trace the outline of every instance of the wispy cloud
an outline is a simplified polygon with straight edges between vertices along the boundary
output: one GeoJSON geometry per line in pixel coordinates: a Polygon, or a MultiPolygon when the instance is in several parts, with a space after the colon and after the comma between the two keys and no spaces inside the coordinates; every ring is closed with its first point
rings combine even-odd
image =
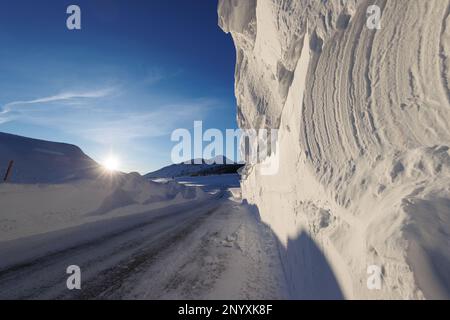
{"type": "Polygon", "coordinates": [[[114,89],[103,89],[89,92],[66,92],[59,94],[30,100],[16,101],[6,104],[0,112],[0,124],[15,120],[24,123],[32,124],[48,128],[53,128],[81,138],[85,140],[101,144],[125,144],[137,139],[158,137],[166,135],[179,126],[190,126],[191,122],[205,118],[209,111],[217,105],[217,100],[209,98],[187,99],[171,103],[160,103],[148,101],[142,101],[140,106],[129,106],[126,101],[108,100],[100,99],[107,97],[113,93],[114,89]],[[38,105],[42,105],[38,108],[25,108],[26,105],[38,105]]]}
{"type": "Polygon", "coordinates": [[[79,135],[100,143],[107,141],[110,143],[116,142],[121,143],[125,143],[135,139],[146,138],[159,137],[170,134],[174,129],[184,125],[190,127],[194,120],[200,120],[204,118],[211,108],[213,104],[213,100],[205,100],[199,101],[194,101],[153,107],[151,111],[132,112],[122,111],[117,111],[110,115],[109,119],[101,119],[91,123],[87,123],[81,128],[78,126],[71,126],[79,135]]]}
{"type": "MultiPolygon", "coordinates": [[[[111,94],[115,90],[112,88],[102,89],[93,91],[77,92],[73,92],[69,91],[54,95],[35,99],[31,100],[22,100],[10,102],[4,105],[1,111],[0,110],[0,115],[4,115],[12,111],[17,107],[25,105],[38,104],[46,103],[57,102],[69,101],[77,99],[89,99],[100,98],[105,97],[111,94]]],[[[2,120],[0,117],[0,124],[2,120]]]]}
{"type": "Polygon", "coordinates": [[[43,113],[23,114],[21,120],[25,122],[47,127],[52,127],[65,132],[99,144],[125,144],[137,139],[160,137],[171,133],[174,129],[184,125],[189,127],[194,120],[199,120],[204,118],[216,103],[214,99],[197,99],[173,104],[156,105],[150,106],[139,111],[132,111],[127,108],[117,108],[109,109],[93,107],[87,110],[82,111],[78,110],[68,110],[64,113],[54,114],[43,113]]]}
{"type": "Polygon", "coordinates": [[[161,68],[153,68],[151,69],[146,71],[146,73],[140,83],[145,86],[150,86],[165,80],[171,79],[178,76],[182,73],[182,69],[172,70],[168,71],[161,68]]]}

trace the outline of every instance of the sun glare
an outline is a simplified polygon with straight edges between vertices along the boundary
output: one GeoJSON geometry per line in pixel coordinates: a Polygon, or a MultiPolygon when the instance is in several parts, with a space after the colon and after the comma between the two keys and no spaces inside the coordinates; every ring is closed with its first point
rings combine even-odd
{"type": "Polygon", "coordinates": [[[118,158],[112,155],[110,155],[104,160],[103,165],[105,169],[111,172],[117,171],[119,168],[119,162],[118,158]]]}

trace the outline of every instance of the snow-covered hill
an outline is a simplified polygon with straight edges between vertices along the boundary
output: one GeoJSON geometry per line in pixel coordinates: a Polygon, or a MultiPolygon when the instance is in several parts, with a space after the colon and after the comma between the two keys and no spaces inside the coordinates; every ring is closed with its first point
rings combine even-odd
{"type": "Polygon", "coordinates": [[[329,287],[331,276],[320,271],[329,264],[342,295],[347,298],[450,298],[450,87],[450,0],[350,0],[346,1],[286,0],[219,0],[219,24],[225,32],[231,33],[237,49],[236,94],[239,107],[238,122],[242,128],[279,128],[278,147],[272,157],[280,160],[279,173],[269,176],[260,175],[261,164],[247,167],[242,187],[243,197],[258,208],[264,221],[271,227],[280,239],[285,272],[290,279],[292,298],[331,298],[329,287]],[[382,269],[382,286],[380,290],[370,290],[367,284],[371,265],[382,269]],[[367,27],[367,10],[374,4],[381,10],[381,30],[367,27]],[[306,234],[326,257],[322,260],[303,240],[306,234]]]}
{"type": "Polygon", "coordinates": [[[8,183],[0,183],[0,241],[14,239],[35,234],[48,232],[89,222],[137,213],[203,198],[207,196],[200,188],[184,186],[175,182],[164,184],[153,182],[135,173],[128,174],[120,173],[108,173],[99,165],[87,156],[76,146],[32,139],[18,136],[0,133],[0,163],[5,170],[10,160],[14,160],[14,167],[8,183]]]}
{"type": "Polygon", "coordinates": [[[8,182],[19,183],[59,183],[72,180],[86,178],[92,178],[99,174],[100,170],[100,166],[94,161],[82,152],[77,146],[61,143],[39,140],[3,133],[0,132],[0,172],[2,179],[10,161],[14,161],[13,168],[8,182]]]}
{"type": "Polygon", "coordinates": [[[177,164],[173,164],[153,172],[147,174],[145,177],[150,178],[169,178],[191,176],[197,176],[232,173],[236,173],[238,169],[242,167],[242,165],[236,164],[232,161],[223,156],[218,156],[213,159],[207,160],[202,159],[192,160],[188,162],[177,164]]]}

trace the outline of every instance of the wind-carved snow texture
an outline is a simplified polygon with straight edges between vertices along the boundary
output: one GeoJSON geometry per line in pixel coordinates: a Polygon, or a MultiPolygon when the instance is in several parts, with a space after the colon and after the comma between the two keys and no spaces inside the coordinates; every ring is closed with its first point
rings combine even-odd
{"type": "Polygon", "coordinates": [[[274,176],[259,175],[260,164],[247,169],[246,178],[242,183],[243,198],[257,206],[264,221],[270,225],[280,240],[285,274],[291,284],[291,297],[299,298],[450,298],[450,9],[450,1],[442,0],[340,1],[294,0],[220,0],[218,9],[220,26],[233,37],[237,52],[235,92],[238,104],[238,123],[243,128],[279,128],[279,148],[274,151],[280,160],[280,171],[274,176]],[[382,269],[382,290],[369,290],[367,286],[367,268],[375,264],[382,269]],[[381,30],[367,28],[367,7],[377,5],[381,10],[381,30]],[[332,283],[329,273],[319,271],[326,263],[332,271],[340,292],[323,284],[332,283]],[[324,259],[305,242],[301,240],[305,234],[311,237],[324,259]]]}

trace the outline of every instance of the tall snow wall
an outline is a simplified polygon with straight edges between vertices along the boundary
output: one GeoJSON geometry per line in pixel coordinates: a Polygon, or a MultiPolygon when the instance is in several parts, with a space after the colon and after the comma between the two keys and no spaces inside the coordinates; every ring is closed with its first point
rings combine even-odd
{"type": "Polygon", "coordinates": [[[292,298],[393,298],[417,299],[450,298],[450,2],[446,0],[328,0],[218,0],[219,26],[233,37],[237,53],[235,90],[238,106],[238,123],[243,128],[270,128],[279,130],[277,145],[271,157],[279,159],[279,170],[273,175],[262,174],[261,163],[247,166],[242,183],[243,198],[257,207],[263,221],[270,226],[280,242],[280,251],[292,298]],[[380,29],[368,28],[368,8],[374,5],[381,9],[380,29]],[[381,288],[373,277],[380,275],[381,288]]]}

